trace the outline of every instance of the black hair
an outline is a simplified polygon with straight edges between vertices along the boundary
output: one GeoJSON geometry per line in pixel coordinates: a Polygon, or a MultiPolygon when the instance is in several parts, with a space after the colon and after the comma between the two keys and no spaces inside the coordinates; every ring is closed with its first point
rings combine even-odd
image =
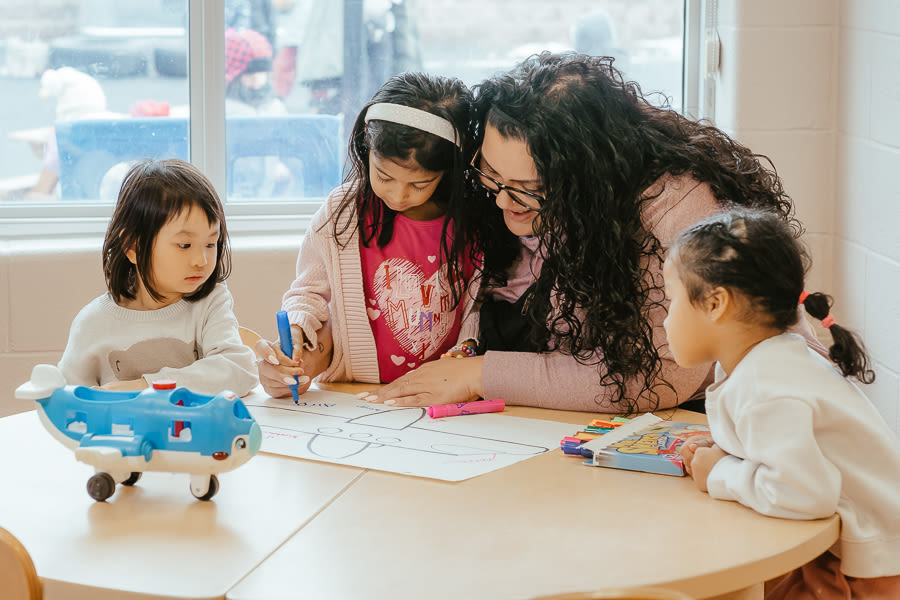
{"type": "MultiPolygon", "coordinates": [[[[547,52],[528,58],[512,70],[475,86],[476,138],[481,138],[488,123],[503,136],[526,142],[547,196],[535,226],[544,262],[524,312],[532,326],[531,340],[544,349],[552,337],[554,349],[573,355],[580,363],[596,365],[602,389],[615,388],[620,411],[635,412],[640,407],[659,405],[659,387],[672,387],[660,377],[662,362],[654,341],[650,310],[662,308],[663,291],[658,273],[665,255],[662,241],[656,238],[642,219],[644,206],[663,191],[653,184],[665,175],[690,177],[709,186],[720,202],[730,198],[771,207],[788,220],[793,207],[768,159],[751,151],[708,123],[693,121],[666,106],[653,106],[635,82],[626,82],[609,57],[547,52]],[[629,397],[627,381],[640,382],[635,397],[629,397]]],[[[487,286],[502,286],[519,250],[518,241],[504,224],[500,210],[481,193],[473,192],[468,202],[452,214],[458,232],[471,231],[484,258],[483,276],[487,286]]]]}
{"type": "MultiPolygon", "coordinates": [[[[392,239],[394,219],[397,214],[372,192],[369,155],[372,151],[384,158],[415,161],[423,170],[445,173],[430,199],[446,211],[455,204],[461,204],[466,187],[465,178],[468,166],[466,158],[470,150],[469,135],[472,106],[472,94],[461,80],[415,72],[406,72],[390,78],[363,108],[356,119],[349,141],[347,174],[344,179],[344,195],[333,219],[333,236],[344,247],[347,232],[360,231],[360,243],[366,247],[373,243],[382,248],[392,239]],[[377,119],[366,122],[365,117],[370,106],[377,103],[391,103],[419,109],[441,117],[452,124],[460,145],[415,127],[377,119]],[[355,221],[342,216],[348,211],[355,211],[355,221]]],[[[445,218],[441,246],[441,261],[448,266],[448,279],[453,292],[454,304],[459,301],[464,280],[461,261],[466,249],[451,253],[449,238],[449,220],[445,218]]],[[[465,249],[468,235],[459,234],[465,249]]]]}
{"type": "Polygon", "coordinates": [[[196,207],[204,211],[210,225],[219,224],[216,265],[211,275],[194,293],[184,296],[183,300],[194,301],[207,297],[219,282],[224,282],[230,273],[231,265],[230,247],[222,204],[211,182],[201,171],[191,164],[178,159],[146,159],[134,164],[124,178],[115,208],[105,236],[102,252],[103,270],[108,290],[116,303],[123,299],[135,299],[138,288],[138,278],[151,297],[158,301],[162,299],[152,280],[152,257],[154,242],[163,226],[184,212],[196,207]],[[133,248],[136,254],[136,264],[128,260],[127,251],[133,248]]]}
{"type": "MultiPolygon", "coordinates": [[[[686,292],[692,304],[700,306],[708,292],[717,287],[722,287],[747,299],[750,307],[746,314],[738,316],[744,321],[771,327],[783,332],[798,320],[798,302],[802,302],[810,315],[819,320],[829,317],[832,298],[822,293],[804,294],[804,277],[811,263],[808,252],[791,227],[771,211],[742,208],[734,208],[699,222],[680,234],[669,254],[685,287],[686,292]]],[[[833,341],[828,354],[845,376],[853,376],[865,383],[874,382],[874,373],[869,367],[869,360],[861,340],[852,332],[836,324],[830,324],[829,328],[833,341]]]]}

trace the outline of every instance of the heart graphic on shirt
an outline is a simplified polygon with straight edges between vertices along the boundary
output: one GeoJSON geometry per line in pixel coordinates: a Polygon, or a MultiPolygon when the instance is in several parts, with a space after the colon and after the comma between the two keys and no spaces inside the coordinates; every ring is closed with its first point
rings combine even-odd
{"type": "Polygon", "coordinates": [[[416,364],[417,363],[412,362],[411,363],[407,363],[407,367],[411,369],[415,368],[416,364]]]}
{"type": "Polygon", "coordinates": [[[395,365],[399,366],[404,362],[405,358],[402,356],[397,356],[392,354],[390,358],[395,365]]]}
{"type": "Polygon", "coordinates": [[[374,299],[368,299],[368,302],[372,305],[374,306],[376,304],[376,300],[374,299]]]}
{"type": "Polygon", "coordinates": [[[444,343],[452,328],[454,315],[450,307],[450,288],[446,275],[446,265],[442,266],[427,278],[421,266],[407,259],[396,257],[384,261],[375,271],[372,283],[372,290],[384,322],[400,347],[408,354],[423,359],[432,357],[444,343]]]}
{"type": "Polygon", "coordinates": [[[437,259],[437,256],[435,255],[429,255],[428,254],[427,259],[430,263],[434,263],[437,259]]]}
{"type": "Polygon", "coordinates": [[[370,320],[374,320],[378,318],[380,316],[381,312],[380,310],[371,308],[367,308],[367,312],[370,319],[370,320]]]}

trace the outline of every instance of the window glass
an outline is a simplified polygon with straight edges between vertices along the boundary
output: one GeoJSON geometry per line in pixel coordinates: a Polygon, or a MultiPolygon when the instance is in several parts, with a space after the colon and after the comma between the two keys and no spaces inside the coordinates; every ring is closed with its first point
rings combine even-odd
{"type": "Polygon", "coordinates": [[[164,145],[153,145],[155,127],[146,121],[164,116],[185,118],[188,95],[185,64],[170,59],[174,54],[183,57],[186,44],[186,0],[143,0],[139,3],[110,0],[33,0],[0,3],[0,102],[5,108],[0,114],[0,197],[5,202],[114,201],[126,165],[118,160],[133,152],[150,155],[187,155],[187,139],[174,137],[169,127],[164,145]]]}
{"type": "Polygon", "coordinates": [[[391,75],[408,70],[420,70],[458,77],[470,85],[515,65],[520,60],[541,50],[573,50],[616,57],[616,65],[646,90],[662,92],[653,100],[680,108],[681,96],[684,4],[678,0],[464,0],[274,0],[269,11],[267,3],[245,2],[243,14],[226,4],[226,27],[236,28],[226,33],[226,115],[255,114],[259,125],[252,133],[267,136],[280,151],[279,159],[230,159],[245,140],[235,132],[228,137],[231,198],[276,195],[316,196],[337,185],[345,141],[337,122],[348,131],[361,107],[391,75]],[[256,27],[259,33],[240,30],[256,27]]]}
{"type": "MultiPolygon", "coordinates": [[[[387,78],[406,69],[457,76],[471,86],[535,52],[569,50],[616,56],[618,66],[645,91],[661,91],[656,101],[682,107],[683,0],[248,0],[225,0],[193,13],[224,23],[225,148],[204,148],[204,153],[224,152],[226,200],[239,214],[273,214],[267,205],[298,206],[317,202],[341,180],[347,133],[359,109],[387,78]]],[[[90,203],[111,206],[129,161],[140,156],[189,158],[188,15],[192,0],[9,0],[0,2],[0,156],[0,207],[90,203]]],[[[208,85],[209,78],[196,77],[195,85],[208,85]]]]}

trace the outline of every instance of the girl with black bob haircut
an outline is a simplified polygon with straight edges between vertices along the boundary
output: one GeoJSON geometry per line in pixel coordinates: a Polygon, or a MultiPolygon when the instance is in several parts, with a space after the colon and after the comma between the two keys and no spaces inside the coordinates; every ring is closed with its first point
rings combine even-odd
{"type": "MultiPolygon", "coordinates": [[[[660,271],[667,247],[680,230],[727,205],[728,200],[768,207],[793,224],[791,200],[767,157],[757,155],[712,125],[692,120],[665,106],[653,106],[635,82],[626,82],[609,57],[544,52],[475,87],[477,149],[471,161],[474,187],[466,202],[452,209],[455,245],[483,255],[483,285],[479,293],[480,322],[468,330],[480,356],[425,365],[410,374],[410,386],[387,385],[378,395],[402,405],[421,405],[500,397],[508,403],[564,409],[629,413],[671,407],[698,396],[712,376],[711,363],[686,370],[676,365],[667,349],[662,323],[666,313],[660,271]]],[[[803,322],[798,325],[815,345],[813,335],[803,322]]]]}
{"type": "Polygon", "coordinates": [[[177,384],[198,393],[217,394],[226,389],[243,396],[258,384],[253,352],[241,342],[231,294],[224,283],[231,269],[229,242],[223,207],[212,184],[194,165],[177,159],[146,160],[134,164],[125,176],[103,245],[102,264],[108,292],[93,300],[78,313],[71,327],[68,342],[59,366],[67,383],[121,390],[140,390],[161,379],[175,380],[177,384]]]}
{"type": "Polygon", "coordinates": [[[685,367],[716,360],[715,381],[705,390],[710,439],[693,438],[680,449],[687,469],[698,488],[716,499],[738,502],[767,516],[805,520],[841,516],[841,539],[830,549],[785,577],[765,595],[767,600],[899,598],[900,588],[900,441],[854,380],[870,383],[875,378],[862,343],[853,333],[834,323],[827,295],[804,291],[804,278],[809,262],[807,252],[781,217],[770,211],[738,208],[702,221],[679,235],[664,264],[665,289],[671,305],[664,324],[675,360],[685,367]],[[797,304],[802,304],[832,332],[831,362],[811,350],[803,338],[786,331],[797,318],[797,304]]]}
{"type": "Polygon", "coordinates": [[[195,167],[184,161],[172,160],[147,160],[136,163],[124,178],[116,207],[107,230],[102,251],[103,270],[109,291],[115,301],[134,300],[139,288],[143,288],[155,300],[161,300],[161,294],[154,288],[152,263],[154,240],[162,227],[177,215],[196,207],[202,210],[210,224],[218,224],[218,237],[216,241],[216,259],[212,275],[193,292],[184,296],[185,301],[199,300],[209,295],[218,283],[224,283],[231,271],[231,252],[223,207],[211,182],[195,167]],[[134,253],[134,261],[129,255],[129,250],[134,253]]]}

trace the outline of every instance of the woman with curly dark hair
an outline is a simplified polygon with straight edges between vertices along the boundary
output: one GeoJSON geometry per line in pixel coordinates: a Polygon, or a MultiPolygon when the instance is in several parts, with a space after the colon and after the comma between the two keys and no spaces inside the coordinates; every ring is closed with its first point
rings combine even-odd
{"type": "MultiPolygon", "coordinates": [[[[481,145],[471,161],[474,191],[454,216],[455,244],[469,244],[483,254],[480,323],[468,323],[473,339],[454,354],[466,359],[431,362],[378,391],[376,400],[398,405],[422,405],[501,397],[508,403],[568,409],[630,413],[674,406],[702,394],[712,367],[678,368],[668,350],[662,323],[666,315],[661,268],[667,246],[682,229],[732,203],[768,207],[792,223],[798,235],[802,229],[792,216],[792,203],[767,158],[755,154],[713,126],[691,120],[670,109],[652,106],[634,82],[625,82],[611,59],[571,53],[542,53],[476,87],[477,133],[481,145]]],[[[797,329],[824,352],[802,318],[797,329]]]]}

